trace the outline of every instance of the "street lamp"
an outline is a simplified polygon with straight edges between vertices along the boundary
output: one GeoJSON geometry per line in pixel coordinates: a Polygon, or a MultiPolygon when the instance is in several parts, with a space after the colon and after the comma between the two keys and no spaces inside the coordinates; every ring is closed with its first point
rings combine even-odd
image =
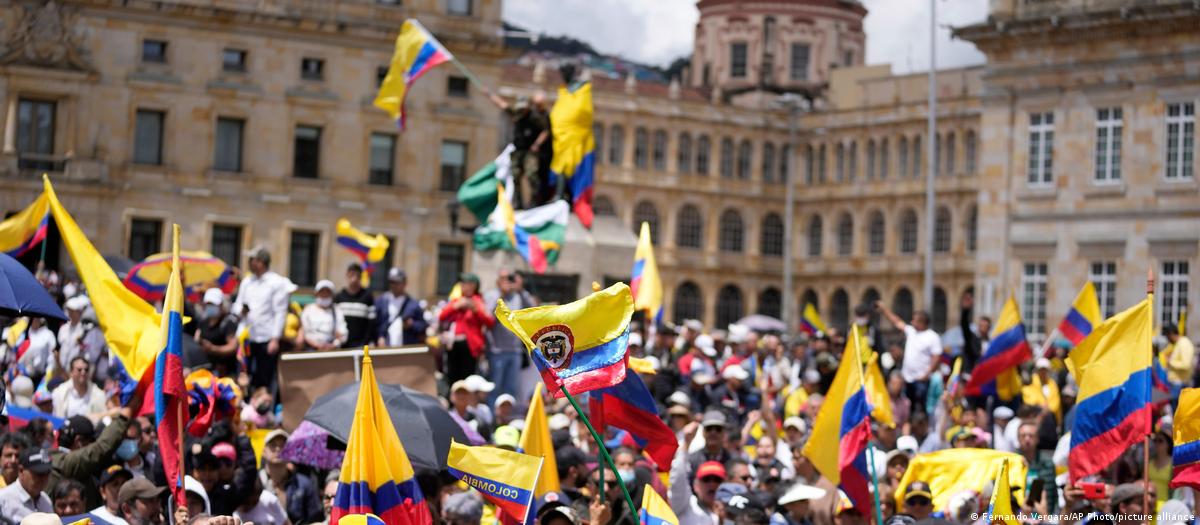
{"type": "Polygon", "coordinates": [[[787,171],[784,175],[786,187],[785,194],[785,211],[783,248],[783,293],[782,316],[785,326],[785,336],[791,336],[795,314],[793,285],[794,275],[794,209],[796,164],[795,159],[798,148],[795,140],[798,116],[804,102],[803,98],[794,93],[787,93],[774,100],[772,106],[788,110],[788,158],[787,171]]]}

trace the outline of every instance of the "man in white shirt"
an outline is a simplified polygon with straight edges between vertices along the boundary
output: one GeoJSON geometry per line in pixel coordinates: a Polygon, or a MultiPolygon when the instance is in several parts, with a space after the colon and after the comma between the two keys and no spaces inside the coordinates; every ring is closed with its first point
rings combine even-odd
{"type": "Polygon", "coordinates": [[[73,416],[98,417],[106,410],[106,397],[103,391],[94,383],[90,379],[91,375],[89,362],[83,356],[77,356],[70,361],[69,366],[70,381],[64,382],[54,389],[52,396],[54,408],[53,412],[55,416],[66,419],[73,416]]]}
{"type": "Polygon", "coordinates": [[[248,263],[250,273],[244,277],[232,310],[245,323],[249,330],[250,372],[252,387],[267,387],[272,393],[277,390],[277,369],[280,347],[280,340],[284,331],[288,310],[289,297],[295,287],[290,280],[270,270],[271,255],[265,248],[259,247],[252,251],[248,263]]]}
{"type": "Polygon", "coordinates": [[[16,482],[0,490],[0,516],[17,524],[26,516],[35,512],[54,513],[50,498],[43,492],[48,485],[52,465],[48,451],[31,447],[23,450],[20,457],[21,469],[16,482]]]}
{"type": "MultiPolygon", "coordinates": [[[[18,362],[24,366],[28,376],[35,380],[35,384],[40,382],[41,377],[52,370],[53,352],[57,344],[57,339],[53,332],[45,326],[45,320],[37,317],[29,318],[29,324],[24,336],[28,345],[18,362]]],[[[21,343],[16,346],[20,347],[21,343]]]]}
{"type": "Polygon", "coordinates": [[[884,305],[882,301],[877,301],[876,306],[895,327],[904,332],[906,338],[901,370],[901,374],[906,383],[906,395],[910,400],[915,410],[925,407],[930,375],[940,366],[940,356],[942,352],[941,340],[937,333],[929,328],[930,317],[928,313],[922,310],[914,311],[911,323],[906,323],[884,305]]]}

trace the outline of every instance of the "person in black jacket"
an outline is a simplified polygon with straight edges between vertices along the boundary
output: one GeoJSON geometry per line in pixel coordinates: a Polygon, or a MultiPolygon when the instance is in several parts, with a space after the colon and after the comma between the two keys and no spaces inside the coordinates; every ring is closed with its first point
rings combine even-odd
{"type": "MultiPolygon", "coordinates": [[[[960,315],[960,327],[964,341],[962,353],[962,372],[966,378],[987,349],[990,340],[991,318],[981,315],[975,324],[978,331],[972,331],[971,322],[973,311],[973,296],[969,293],[963,296],[960,315]]],[[[986,407],[986,397],[980,396],[968,396],[967,401],[973,407],[986,407]]]]}
{"type": "Polygon", "coordinates": [[[374,341],[377,335],[375,302],[371,292],[362,286],[362,278],[363,268],[359,263],[351,263],[348,267],[346,273],[346,286],[334,296],[334,301],[344,317],[348,334],[342,348],[360,348],[374,341]]]}
{"type": "Polygon", "coordinates": [[[407,275],[401,268],[392,268],[388,273],[389,291],[379,297],[375,302],[375,315],[378,328],[377,339],[380,347],[423,344],[427,325],[419,301],[406,293],[407,275]]]}

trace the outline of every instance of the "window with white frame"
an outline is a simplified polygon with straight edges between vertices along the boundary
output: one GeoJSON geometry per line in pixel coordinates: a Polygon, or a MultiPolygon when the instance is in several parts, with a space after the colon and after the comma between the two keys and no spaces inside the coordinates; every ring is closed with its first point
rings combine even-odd
{"type": "Polygon", "coordinates": [[[1168,104],[1167,112],[1166,179],[1171,180],[1191,179],[1193,175],[1194,153],[1194,102],[1168,104]]]}
{"type": "Polygon", "coordinates": [[[1090,263],[1089,280],[1093,283],[1103,318],[1111,317],[1115,312],[1116,274],[1116,263],[1112,261],[1094,261],[1090,263]]]}
{"type": "Polygon", "coordinates": [[[1026,324],[1026,333],[1028,337],[1036,341],[1040,341],[1045,331],[1047,290],[1047,281],[1048,267],[1047,263],[1025,263],[1023,269],[1021,280],[1022,300],[1021,311],[1026,324]]]}
{"type": "Polygon", "coordinates": [[[1096,134],[1094,180],[1098,183],[1110,183],[1119,181],[1121,177],[1120,169],[1123,119],[1123,110],[1119,107],[1111,108],[1098,108],[1096,115],[1096,134]]]}
{"type": "Polygon", "coordinates": [[[1054,115],[1051,111],[1042,113],[1029,113],[1029,142],[1027,183],[1032,186],[1042,186],[1049,185],[1052,180],[1054,128],[1054,115]]]}
{"type": "Polygon", "coordinates": [[[1170,260],[1162,262],[1160,303],[1161,321],[1162,325],[1177,323],[1181,312],[1186,310],[1189,280],[1189,260],[1170,260]]]}

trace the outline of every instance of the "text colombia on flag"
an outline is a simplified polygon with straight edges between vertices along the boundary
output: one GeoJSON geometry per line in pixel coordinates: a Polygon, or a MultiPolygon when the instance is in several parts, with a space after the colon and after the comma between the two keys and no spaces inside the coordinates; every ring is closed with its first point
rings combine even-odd
{"type": "Polygon", "coordinates": [[[626,349],[629,332],[629,323],[634,307],[629,287],[623,283],[618,283],[574,302],[558,306],[540,306],[511,312],[501,300],[497,305],[495,313],[498,320],[524,342],[548,389],[557,397],[564,397],[560,389],[560,385],[573,395],[591,390],[615,385],[624,380],[626,372],[626,349]]]}
{"type": "Polygon", "coordinates": [[[534,490],[543,462],[542,458],[493,447],[471,447],[452,441],[447,461],[448,472],[455,477],[475,489],[488,501],[494,504],[508,516],[524,522],[533,504],[534,490]]]}

